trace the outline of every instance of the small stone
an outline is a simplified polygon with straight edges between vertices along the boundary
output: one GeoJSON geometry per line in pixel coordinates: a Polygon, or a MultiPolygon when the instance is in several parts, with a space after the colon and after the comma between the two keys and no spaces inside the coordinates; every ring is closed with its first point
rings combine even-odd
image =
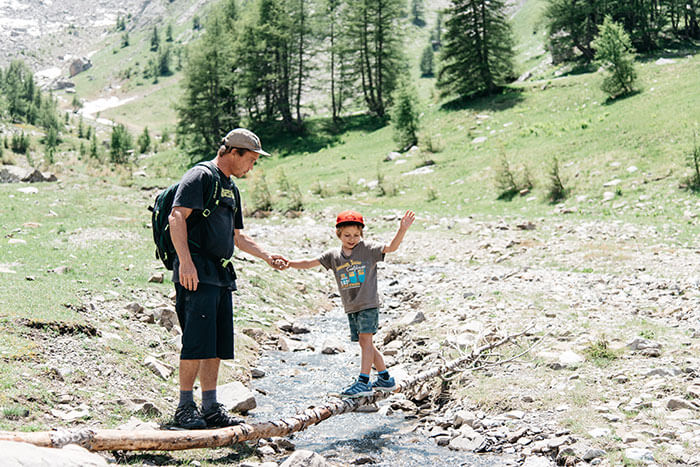
{"type": "Polygon", "coordinates": [[[164,278],[164,274],[162,272],[158,272],[151,275],[148,280],[149,283],[163,283],[164,278]]]}

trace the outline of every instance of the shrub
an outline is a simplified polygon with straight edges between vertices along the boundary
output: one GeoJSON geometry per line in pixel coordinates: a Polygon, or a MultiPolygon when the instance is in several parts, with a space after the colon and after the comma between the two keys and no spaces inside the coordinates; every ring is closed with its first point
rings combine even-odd
{"type": "Polygon", "coordinates": [[[553,158],[549,177],[548,200],[554,204],[564,199],[568,196],[569,190],[564,187],[560,174],[558,160],[555,155],[553,158]]]}
{"type": "Polygon", "coordinates": [[[264,173],[261,171],[255,173],[252,182],[251,196],[253,204],[252,208],[253,212],[264,211],[268,211],[272,210],[272,197],[264,173]]]}
{"type": "Polygon", "coordinates": [[[523,190],[530,190],[533,186],[528,168],[523,165],[521,177],[516,177],[516,173],[512,169],[506,155],[502,152],[501,157],[500,165],[496,172],[495,183],[499,193],[497,199],[500,200],[510,200],[523,190]]]}
{"type": "Polygon", "coordinates": [[[694,192],[700,192],[700,147],[697,143],[697,136],[695,132],[693,135],[693,149],[688,153],[687,162],[694,172],[684,181],[684,185],[690,190],[694,192]]]}
{"type": "Polygon", "coordinates": [[[119,164],[125,164],[129,162],[130,156],[132,151],[133,143],[131,135],[123,124],[119,124],[113,128],[110,145],[110,156],[111,162],[119,164]]]}

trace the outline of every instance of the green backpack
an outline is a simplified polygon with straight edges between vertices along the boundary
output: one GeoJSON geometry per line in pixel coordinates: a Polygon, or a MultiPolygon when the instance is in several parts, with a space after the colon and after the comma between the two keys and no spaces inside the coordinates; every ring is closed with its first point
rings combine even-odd
{"type": "MultiPolygon", "coordinates": [[[[155,199],[154,205],[147,208],[152,212],[151,221],[153,236],[156,247],[155,252],[156,258],[160,259],[168,270],[172,270],[176,252],[170,236],[169,216],[172,210],[174,198],[180,183],[175,183],[158,194],[155,199]]],[[[197,224],[212,214],[218,206],[221,198],[221,181],[219,173],[214,163],[209,161],[197,164],[208,168],[213,177],[213,181],[203,210],[192,223],[188,223],[188,232],[192,230],[197,224]]],[[[200,246],[190,240],[191,245],[197,250],[200,246]]]]}

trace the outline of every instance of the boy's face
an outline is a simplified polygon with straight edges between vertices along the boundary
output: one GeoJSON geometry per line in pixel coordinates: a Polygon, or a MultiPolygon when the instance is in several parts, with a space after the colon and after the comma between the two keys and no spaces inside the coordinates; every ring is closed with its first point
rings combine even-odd
{"type": "Polygon", "coordinates": [[[359,226],[351,225],[350,226],[340,227],[338,235],[342,243],[343,248],[350,250],[354,248],[362,239],[362,230],[359,226]]]}

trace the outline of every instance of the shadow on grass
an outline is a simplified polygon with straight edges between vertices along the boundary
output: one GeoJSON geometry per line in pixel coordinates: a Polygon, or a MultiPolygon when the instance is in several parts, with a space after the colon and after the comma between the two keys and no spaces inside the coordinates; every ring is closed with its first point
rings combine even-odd
{"type": "Polygon", "coordinates": [[[441,109],[448,111],[468,110],[477,111],[489,110],[492,111],[502,111],[513,107],[522,102],[523,98],[521,89],[504,87],[499,94],[491,95],[478,94],[470,96],[458,98],[442,104],[441,109]]]}
{"type": "Polygon", "coordinates": [[[614,97],[608,97],[603,103],[603,105],[607,105],[606,106],[615,104],[615,103],[635,96],[641,93],[641,90],[634,90],[634,91],[621,95],[614,97]]]}
{"type": "Polygon", "coordinates": [[[267,151],[284,158],[292,154],[314,153],[331,146],[342,144],[342,134],[355,131],[372,132],[382,128],[388,124],[386,119],[364,114],[345,117],[335,122],[330,118],[322,118],[305,121],[303,130],[299,132],[290,131],[283,126],[281,122],[276,122],[261,128],[256,128],[256,133],[260,136],[267,151]]]}

